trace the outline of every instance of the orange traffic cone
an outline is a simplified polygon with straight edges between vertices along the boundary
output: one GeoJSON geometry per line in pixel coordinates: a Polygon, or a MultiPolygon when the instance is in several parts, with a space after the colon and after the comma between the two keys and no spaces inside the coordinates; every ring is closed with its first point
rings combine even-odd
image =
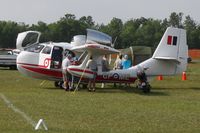
{"type": "Polygon", "coordinates": [[[183,72],[182,75],[182,79],[183,81],[186,80],[186,72],[183,72]]]}
{"type": "Polygon", "coordinates": [[[157,78],[157,80],[163,80],[163,76],[161,75],[160,74],[157,78]]]}

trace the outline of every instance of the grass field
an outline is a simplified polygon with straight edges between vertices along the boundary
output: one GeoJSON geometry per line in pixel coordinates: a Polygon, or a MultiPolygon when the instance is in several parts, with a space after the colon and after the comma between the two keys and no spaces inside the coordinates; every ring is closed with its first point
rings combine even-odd
{"type": "Polygon", "coordinates": [[[6,97],[12,104],[23,112],[35,122],[36,122],[41,118],[43,118],[49,130],[47,131],[41,130],[35,131],[33,126],[22,117],[19,113],[15,112],[6,104],[2,98],[0,100],[0,133],[32,133],[36,132],[41,133],[45,132],[54,133],[65,133],[69,132],[86,133],[92,132],[99,133],[133,133],[137,132],[142,133],[147,133],[154,132],[159,133],[164,132],[175,133],[200,133],[200,63],[193,63],[189,65],[187,72],[187,81],[181,81],[181,75],[174,77],[164,77],[164,81],[159,81],[155,80],[151,83],[152,87],[152,91],[150,94],[146,95],[132,87],[133,88],[112,88],[112,84],[106,85],[105,89],[97,88],[96,93],[90,93],[85,90],[81,90],[75,93],[65,91],[54,87],[52,82],[47,81],[42,84],[42,81],[29,78],[22,75],[17,71],[4,70],[0,70],[0,93],[6,97]]]}

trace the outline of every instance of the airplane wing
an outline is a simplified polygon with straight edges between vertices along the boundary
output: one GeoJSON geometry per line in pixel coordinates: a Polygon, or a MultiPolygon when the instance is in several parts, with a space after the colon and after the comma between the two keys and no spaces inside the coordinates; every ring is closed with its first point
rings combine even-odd
{"type": "Polygon", "coordinates": [[[103,45],[94,43],[95,44],[87,44],[80,46],[74,47],[70,50],[80,52],[87,51],[93,54],[105,55],[108,54],[120,53],[120,51],[115,49],[108,46],[103,45]]]}

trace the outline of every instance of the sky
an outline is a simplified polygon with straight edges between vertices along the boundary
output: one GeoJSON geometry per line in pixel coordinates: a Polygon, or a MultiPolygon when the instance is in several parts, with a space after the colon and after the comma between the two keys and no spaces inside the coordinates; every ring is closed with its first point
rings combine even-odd
{"type": "Polygon", "coordinates": [[[49,24],[57,21],[67,13],[74,14],[78,18],[85,16],[91,16],[95,22],[99,24],[103,23],[105,24],[109,23],[112,18],[114,17],[122,19],[123,22],[133,19],[143,17],[148,18],[159,19],[163,20],[164,18],[168,18],[172,12],[178,12],[176,13],[182,12],[186,15],[190,15],[197,23],[200,23],[200,0],[0,0],[0,21],[8,21],[23,22],[27,24],[36,24],[39,20],[49,24]]]}

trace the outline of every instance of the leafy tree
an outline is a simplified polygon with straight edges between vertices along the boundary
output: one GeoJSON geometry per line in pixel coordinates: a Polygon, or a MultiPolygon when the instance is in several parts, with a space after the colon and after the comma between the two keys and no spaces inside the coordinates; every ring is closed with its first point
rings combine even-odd
{"type": "Polygon", "coordinates": [[[27,26],[24,23],[18,24],[15,22],[9,21],[5,22],[7,21],[0,21],[0,47],[3,48],[14,48],[16,47],[15,43],[16,45],[16,40],[18,33],[23,31],[25,30],[27,26]]]}
{"type": "Polygon", "coordinates": [[[185,17],[184,26],[187,32],[187,40],[189,48],[196,48],[194,47],[198,48],[199,47],[197,42],[199,42],[199,32],[197,28],[197,26],[194,20],[189,16],[189,15],[185,17]]]}
{"type": "Polygon", "coordinates": [[[136,34],[138,27],[136,20],[130,20],[126,22],[125,23],[123,27],[121,35],[120,35],[122,39],[120,48],[124,48],[135,45],[136,39],[136,34]]]}
{"type": "Polygon", "coordinates": [[[172,12],[174,13],[171,13],[169,20],[169,24],[174,27],[181,28],[183,27],[182,22],[183,13],[181,12],[177,14],[178,13],[172,12]]]}
{"type": "Polygon", "coordinates": [[[85,26],[88,27],[92,27],[96,24],[95,23],[92,18],[91,16],[86,16],[88,17],[84,16],[80,18],[79,21],[87,25],[85,26]]]}
{"type": "Polygon", "coordinates": [[[181,28],[185,28],[187,31],[188,44],[189,48],[200,48],[200,28],[199,24],[192,19],[188,14],[183,21],[183,13],[172,12],[169,17],[162,20],[156,20],[151,18],[147,18],[141,17],[142,18],[131,19],[123,23],[121,19],[117,18],[113,18],[108,24],[95,24],[95,21],[93,21],[92,16],[83,16],[78,20],[74,14],[66,14],[56,22],[50,24],[46,24],[46,23],[39,20],[37,24],[33,24],[30,26],[23,23],[18,23],[10,21],[0,21],[0,47],[11,48],[15,48],[15,46],[17,35],[20,32],[28,30],[36,30],[42,32],[41,42],[49,41],[60,42],[70,42],[73,36],[81,34],[86,34],[86,28],[90,28],[98,30],[108,34],[113,37],[113,42],[117,36],[117,40],[115,43],[115,48],[125,48],[138,45],[145,46],[149,46],[155,48],[159,42],[161,38],[167,27],[171,26],[181,28]]]}
{"type": "Polygon", "coordinates": [[[185,17],[184,26],[186,29],[187,30],[192,30],[196,29],[196,25],[197,26],[194,20],[189,16],[189,15],[185,17]]]}

